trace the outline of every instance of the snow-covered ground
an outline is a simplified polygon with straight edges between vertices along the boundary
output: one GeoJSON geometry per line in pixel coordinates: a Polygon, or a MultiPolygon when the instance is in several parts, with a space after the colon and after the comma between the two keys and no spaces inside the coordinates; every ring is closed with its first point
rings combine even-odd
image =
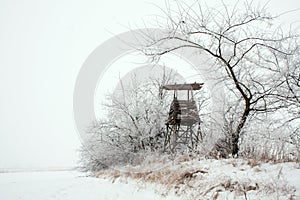
{"type": "Polygon", "coordinates": [[[74,171],[14,172],[0,173],[0,200],[113,200],[168,200],[221,199],[252,200],[261,199],[270,200],[268,199],[296,200],[300,199],[300,164],[295,162],[274,164],[268,163],[258,163],[254,161],[239,159],[225,159],[221,160],[209,159],[192,159],[180,157],[175,160],[162,160],[149,162],[139,166],[131,167],[130,166],[124,167],[120,170],[112,169],[101,171],[95,174],[96,177],[88,176],[87,173],[82,173],[74,171]]]}
{"type": "Polygon", "coordinates": [[[26,172],[4,173],[0,173],[0,199],[3,200],[128,200],[142,199],[145,200],[158,200],[162,199],[169,200],[175,200],[180,198],[173,196],[164,197],[159,194],[153,189],[140,188],[137,183],[133,181],[125,183],[117,182],[112,183],[112,181],[108,179],[104,179],[88,177],[84,174],[73,171],[53,171],[51,172],[26,172]]]}
{"type": "Polygon", "coordinates": [[[192,158],[184,156],[179,157],[172,161],[163,160],[152,162],[145,162],[138,166],[124,168],[121,170],[112,170],[100,171],[97,175],[100,177],[113,177],[117,180],[130,180],[134,179],[142,184],[151,183],[155,185],[159,183],[165,187],[160,187],[162,193],[171,194],[175,193],[185,200],[204,199],[214,199],[257,200],[255,199],[266,200],[272,199],[281,200],[300,200],[300,164],[295,162],[279,163],[275,164],[269,163],[262,163],[254,160],[234,159],[222,159],[218,160],[214,159],[196,158],[192,158]]]}

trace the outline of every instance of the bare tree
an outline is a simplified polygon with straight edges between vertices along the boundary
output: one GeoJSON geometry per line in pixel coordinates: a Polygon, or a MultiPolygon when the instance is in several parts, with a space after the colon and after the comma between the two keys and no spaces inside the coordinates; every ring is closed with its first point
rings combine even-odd
{"type": "MultiPolygon", "coordinates": [[[[300,60],[299,62],[300,54],[300,49],[297,49],[297,52],[292,56],[286,56],[285,59],[285,63],[284,67],[280,67],[281,71],[280,71],[283,77],[284,83],[278,90],[279,90],[279,94],[277,96],[278,99],[284,102],[286,107],[289,108],[288,110],[291,114],[290,118],[286,122],[291,122],[295,120],[299,120],[300,118],[300,60]]],[[[300,41],[296,42],[299,44],[300,41]]]]}
{"type": "Polygon", "coordinates": [[[231,151],[232,155],[237,155],[239,151],[238,143],[241,134],[250,117],[254,117],[261,113],[273,112],[279,109],[289,106],[295,106],[299,109],[299,64],[290,70],[290,62],[295,55],[299,48],[298,36],[291,30],[286,31],[272,24],[280,16],[274,16],[268,13],[265,6],[257,6],[251,1],[237,1],[235,5],[231,6],[227,5],[223,2],[221,7],[210,7],[204,6],[198,1],[191,5],[184,3],[184,1],[175,1],[170,4],[167,0],[165,9],[161,9],[164,15],[156,17],[158,27],[165,29],[167,34],[161,37],[154,34],[143,33],[148,43],[140,48],[146,55],[150,56],[155,60],[164,55],[179,49],[188,48],[194,49],[196,53],[203,53],[215,60],[215,66],[211,66],[222,75],[222,81],[227,87],[231,101],[230,108],[234,108],[237,119],[232,121],[230,133],[231,151]],[[285,74],[282,73],[283,69],[287,70],[285,74]]]}

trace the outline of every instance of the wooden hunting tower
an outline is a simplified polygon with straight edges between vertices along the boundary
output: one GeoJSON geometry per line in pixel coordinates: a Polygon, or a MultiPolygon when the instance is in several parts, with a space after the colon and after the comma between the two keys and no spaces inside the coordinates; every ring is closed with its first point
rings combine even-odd
{"type": "Polygon", "coordinates": [[[178,150],[183,150],[187,148],[194,151],[201,136],[199,124],[200,124],[200,120],[196,103],[193,98],[193,90],[201,90],[203,83],[196,83],[196,82],[192,84],[184,84],[166,85],[162,86],[162,89],[174,91],[174,97],[169,110],[168,118],[166,121],[166,132],[164,136],[164,150],[174,152],[178,150]],[[178,100],[178,92],[183,90],[187,90],[187,100],[178,100]]]}

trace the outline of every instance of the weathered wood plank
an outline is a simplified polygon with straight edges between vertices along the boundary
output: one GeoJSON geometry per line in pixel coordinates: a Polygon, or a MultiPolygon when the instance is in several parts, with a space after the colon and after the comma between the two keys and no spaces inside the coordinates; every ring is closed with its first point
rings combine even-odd
{"type": "Polygon", "coordinates": [[[162,86],[162,89],[169,90],[200,90],[202,87],[204,83],[195,83],[197,82],[190,84],[182,84],[166,85],[162,86]]]}

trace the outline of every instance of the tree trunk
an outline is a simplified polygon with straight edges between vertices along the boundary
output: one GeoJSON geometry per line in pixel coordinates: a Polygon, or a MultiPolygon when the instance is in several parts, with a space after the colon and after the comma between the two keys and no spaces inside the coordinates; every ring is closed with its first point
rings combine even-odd
{"type": "Polygon", "coordinates": [[[232,134],[232,155],[234,156],[238,156],[239,150],[238,141],[239,143],[240,134],[246,122],[250,112],[250,101],[249,99],[245,99],[245,106],[243,114],[235,132],[233,133],[232,134]]]}

